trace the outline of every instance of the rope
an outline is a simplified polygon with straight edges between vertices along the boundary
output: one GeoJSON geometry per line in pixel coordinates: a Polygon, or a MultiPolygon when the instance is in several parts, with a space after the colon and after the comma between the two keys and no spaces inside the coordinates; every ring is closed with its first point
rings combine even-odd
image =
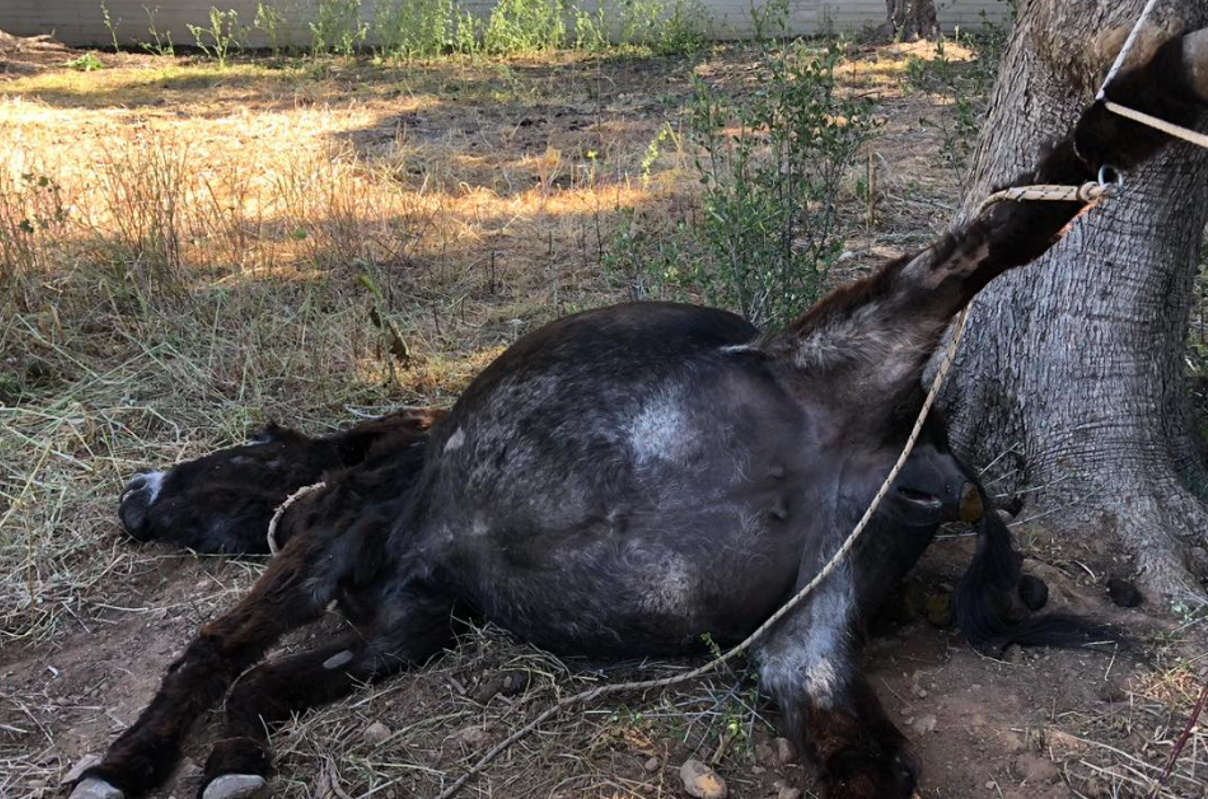
{"type": "Polygon", "coordinates": [[[1107,100],[1104,106],[1111,112],[1161,131],[1172,136],[1208,149],[1208,135],[1182,127],[1145,113],[1118,104],[1107,100]]]}
{"type": "Polygon", "coordinates": [[[271,555],[275,556],[280,551],[276,538],[276,530],[281,519],[290,506],[303,497],[311,493],[326,488],[326,482],[321,482],[298,489],[276,508],[267,528],[266,538],[271,555]]]}
{"type": "Polygon", "coordinates": [[[1103,82],[1095,99],[1100,100],[1104,99],[1107,86],[1116,76],[1122,67],[1142,28],[1157,4],[1157,0],[1149,0],[1118,54],[1116,59],[1103,82]]]}
{"type": "Polygon", "coordinates": [[[1107,87],[1120,71],[1142,28],[1156,5],[1157,0],[1149,0],[1126,40],[1096,96],[1096,101],[1105,101],[1105,107],[1111,112],[1161,131],[1172,136],[1208,149],[1208,135],[1182,127],[1145,113],[1105,100],[1107,87]]]}
{"type": "Polygon", "coordinates": [[[1079,186],[1053,185],[1043,184],[1013,187],[990,194],[980,207],[980,212],[999,202],[1008,201],[1047,201],[1091,203],[1105,196],[1110,196],[1115,188],[1114,184],[1092,181],[1079,186]]]}

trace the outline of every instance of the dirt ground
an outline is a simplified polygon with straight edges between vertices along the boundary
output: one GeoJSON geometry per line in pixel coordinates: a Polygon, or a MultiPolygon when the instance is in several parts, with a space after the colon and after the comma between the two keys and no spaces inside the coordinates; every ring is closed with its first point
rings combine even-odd
{"type": "MultiPolygon", "coordinates": [[[[0,797],[61,796],[64,775],[132,722],[197,626],[234,600],[264,566],[260,560],[204,557],[128,542],[117,525],[115,504],[123,479],[139,466],[171,463],[232,442],[265,415],[318,430],[403,404],[446,404],[510,340],[551,317],[628,295],[599,266],[623,208],[636,208],[653,228],[691,202],[690,156],[672,143],[650,157],[651,142],[680,116],[691,91],[690,74],[740,92],[751,90],[748,57],[731,47],[688,60],[564,56],[398,66],[351,62],[231,66],[103,54],[106,70],[82,74],[62,68],[67,52],[0,50],[0,130],[20,160],[51,176],[83,223],[45,247],[44,278],[27,285],[23,309],[0,327],[0,488],[0,797]],[[180,198],[193,215],[167,250],[162,237],[116,223],[132,193],[114,177],[147,166],[208,174],[212,205],[199,188],[180,198]],[[393,361],[369,306],[397,324],[415,357],[393,361]],[[373,262],[379,271],[334,265],[337,255],[373,262]],[[291,201],[293,180],[308,188],[291,201]]],[[[1002,662],[977,655],[950,629],[911,611],[876,625],[866,650],[866,667],[886,707],[918,749],[924,799],[1147,797],[1196,698],[1208,655],[1208,624],[1161,608],[1116,609],[1101,588],[1105,577],[1129,571],[1108,552],[1052,541],[1025,510],[1016,531],[1032,571],[1050,585],[1050,607],[1073,609],[1129,630],[1131,645],[1074,651],[1010,651],[1002,662]]],[[[436,663],[295,719],[275,735],[278,796],[349,798],[434,796],[482,752],[552,700],[600,681],[669,674],[693,664],[563,662],[488,628],[474,630],[436,663]]],[[[463,789],[466,797],[684,797],[678,765],[691,756],[712,764],[738,798],[816,796],[810,770],[776,739],[776,715],[742,671],[720,673],[679,690],[598,703],[553,720],[463,789]]],[[[846,89],[873,100],[882,125],[867,154],[878,175],[874,209],[849,196],[843,278],[888,254],[928,240],[956,210],[956,177],[941,161],[946,98],[902,88],[909,55],[934,56],[922,46],[857,49],[842,70],[846,89]]],[[[924,596],[949,593],[971,555],[972,540],[956,531],[936,543],[912,579],[924,596]]],[[[1208,736],[1201,722],[1161,797],[1208,797],[1208,736]]],[[[201,720],[178,774],[156,797],[194,794],[218,710],[201,720]]],[[[285,644],[295,650],[340,624],[335,618],[285,644]]],[[[172,189],[160,186],[146,207],[163,209],[172,189]]]]}

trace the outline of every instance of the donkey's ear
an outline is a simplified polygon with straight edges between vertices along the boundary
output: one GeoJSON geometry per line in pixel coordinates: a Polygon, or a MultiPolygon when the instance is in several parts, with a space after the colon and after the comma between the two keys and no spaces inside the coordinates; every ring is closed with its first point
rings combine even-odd
{"type": "Polygon", "coordinates": [[[271,420],[267,425],[250,433],[248,437],[248,443],[256,445],[270,443],[280,439],[284,429],[271,420]]]}
{"type": "Polygon", "coordinates": [[[248,444],[258,445],[306,438],[295,430],[278,425],[275,421],[271,421],[263,427],[251,433],[248,438],[248,444]]]}

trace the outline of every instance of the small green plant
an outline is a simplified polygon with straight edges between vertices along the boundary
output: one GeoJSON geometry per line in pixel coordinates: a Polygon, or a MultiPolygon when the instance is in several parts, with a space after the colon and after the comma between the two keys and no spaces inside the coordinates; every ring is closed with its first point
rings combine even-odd
{"type": "Polygon", "coordinates": [[[100,7],[104,24],[110,36],[114,52],[118,52],[120,47],[116,31],[121,22],[120,18],[115,22],[111,16],[110,12],[103,1],[100,7]]]}
{"type": "Polygon", "coordinates": [[[563,0],[500,0],[492,9],[483,37],[483,46],[487,53],[494,55],[507,55],[516,53],[549,51],[563,47],[567,40],[563,0]]]}
{"type": "Polygon", "coordinates": [[[352,56],[367,36],[368,26],[360,19],[361,0],[320,0],[315,21],[308,24],[312,35],[312,56],[327,53],[334,53],[347,57],[352,56]]]}
{"type": "Polygon", "coordinates": [[[285,22],[284,16],[277,8],[258,3],[253,23],[253,27],[264,35],[266,41],[274,58],[280,57],[284,50],[284,44],[282,40],[282,35],[285,22]]]}
{"type": "Polygon", "coordinates": [[[703,252],[685,278],[713,303],[732,307],[757,324],[783,323],[814,302],[827,272],[841,252],[838,203],[842,178],[873,131],[868,104],[845,98],[836,91],[835,70],[842,56],[837,43],[818,54],[799,41],[769,54],[763,89],[747,103],[737,104],[698,81],[689,124],[689,137],[701,150],[694,164],[704,187],[702,217],[698,232],[703,252]]]}
{"type": "Polygon", "coordinates": [[[196,46],[209,57],[216,59],[220,68],[225,68],[230,55],[241,47],[241,39],[242,33],[239,27],[237,11],[233,8],[223,12],[212,6],[209,13],[209,27],[202,27],[189,24],[188,28],[194,37],[196,46]]]}
{"type": "Polygon", "coordinates": [[[153,55],[164,57],[175,57],[175,52],[170,30],[160,32],[155,24],[155,15],[161,9],[157,7],[153,9],[144,5],[143,9],[147,13],[149,22],[148,31],[152,41],[144,42],[139,42],[140,47],[145,51],[153,55]]]}
{"type": "Polygon", "coordinates": [[[648,48],[654,55],[667,56],[686,55],[699,51],[705,43],[705,31],[703,22],[707,17],[707,12],[699,0],[630,0],[622,3],[619,22],[619,35],[621,44],[648,48]]]}
{"type": "Polygon", "coordinates": [[[78,57],[64,62],[64,66],[77,71],[88,72],[104,69],[104,65],[96,54],[92,52],[88,52],[78,57]]]}
{"type": "Polygon", "coordinates": [[[591,53],[599,53],[608,50],[611,44],[609,32],[610,28],[610,21],[606,11],[607,4],[601,1],[593,12],[588,11],[580,4],[576,4],[574,8],[574,48],[580,50],[591,53]]]}
{"type": "Polygon", "coordinates": [[[394,58],[425,58],[439,55],[453,46],[453,36],[457,21],[454,11],[453,0],[378,0],[375,6],[373,29],[385,55],[394,58]]]}

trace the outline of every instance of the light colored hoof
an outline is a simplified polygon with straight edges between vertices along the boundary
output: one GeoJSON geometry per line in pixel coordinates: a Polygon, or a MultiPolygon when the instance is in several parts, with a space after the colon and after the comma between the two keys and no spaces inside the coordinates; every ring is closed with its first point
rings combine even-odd
{"type": "Polygon", "coordinates": [[[121,790],[96,777],[89,777],[77,784],[70,795],[70,799],[124,799],[124,795],[121,790]]]}
{"type": "Polygon", "coordinates": [[[259,794],[267,785],[267,780],[259,775],[245,774],[230,774],[220,776],[209,783],[204,790],[202,799],[249,799],[259,794]]]}

